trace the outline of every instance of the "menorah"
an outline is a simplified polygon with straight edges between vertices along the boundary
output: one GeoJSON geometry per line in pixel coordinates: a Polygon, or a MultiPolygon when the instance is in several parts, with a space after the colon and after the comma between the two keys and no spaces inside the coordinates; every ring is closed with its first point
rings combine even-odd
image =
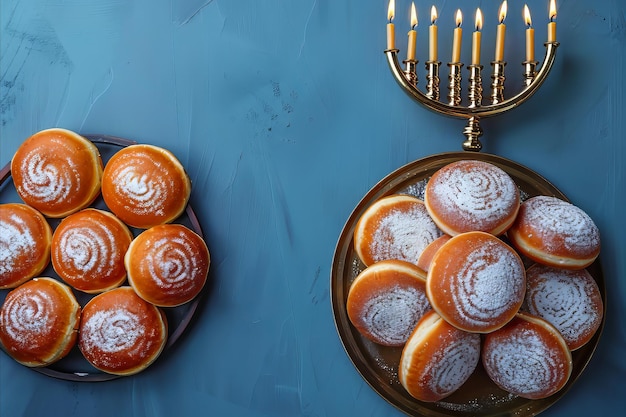
{"type": "Polygon", "coordinates": [[[479,139],[483,133],[480,123],[480,119],[497,115],[519,106],[533,96],[546,79],[554,63],[557,48],[555,19],[556,15],[556,8],[554,0],[550,0],[548,31],[548,39],[545,43],[545,57],[540,65],[534,58],[534,32],[530,19],[530,13],[527,6],[523,7],[526,21],[526,58],[523,62],[523,88],[510,98],[504,98],[505,72],[506,63],[503,58],[505,27],[504,22],[507,4],[505,0],[500,9],[500,23],[497,28],[496,49],[495,59],[491,63],[491,92],[488,105],[483,103],[483,88],[482,73],[483,67],[480,63],[480,45],[482,22],[482,12],[477,8],[476,17],[476,29],[473,34],[472,53],[472,63],[466,67],[469,69],[467,104],[462,106],[462,77],[461,70],[464,64],[460,60],[461,19],[460,11],[457,11],[457,26],[454,32],[454,39],[452,51],[452,61],[447,64],[449,68],[447,102],[440,99],[440,69],[441,63],[437,58],[437,43],[436,10],[433,5],[431,15],[429,59],[425,63],[426,81],[425,92],[418,88],[417,65],[419,61],[415,59],[415,29],[417,22],[414,3],[411,10],[411,21],[412,27],[408,34],[409,42],[407,57],[401,64],[398,56],[399,50],[395,48],[395,38],[393,20],[395,1],[390,0],[388,12],[389,22],[387,28],[388,40],[385,52],[390,69],[395,79],[408,95],[432,111],[448,116],[467,119],[467,124],[463,130],[463,134],[466,138],[462,145],[464,150],[478,152],[483,148],[479,139]]]}

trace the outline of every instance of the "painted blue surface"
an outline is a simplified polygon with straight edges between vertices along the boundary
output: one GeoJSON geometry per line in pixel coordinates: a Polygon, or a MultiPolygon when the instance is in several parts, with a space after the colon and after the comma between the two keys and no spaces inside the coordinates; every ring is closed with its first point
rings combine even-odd
{"type": "MultiPolygon", "coordinates": [[[[329,294],[330,267],[337,238],[353,207],[378,180],[408,162],[435,153],[461,150],[463,122],[432,113],[412,101],[393,81],[384,58],[387,1],[341,1],[107,0],[2,0],[0,7],[0,165],[6,164],[22,141],[36,131],[56,125],[80,132],[114,135],[167,147],[181,159],[194,182],[191,203],[198,214],[212,254],[211,290],[193,325],[175,348],[143,374],[106,383],[76,383],[52,379],[29,370],[0,353],[0,417],[23,416],[103,416],[235,415],[240,416],[403,416],[363,381],[343,350],[333,323],[329,294]]],[[[625,141],[626,7],[622,1],[559,0],[557,37],[561,44],[554,69],[540,91],[520,108],[484,121],[484,151],[515,160],[547,178],[594,219],[602,232],[602,261],[608,293],[606,328],[591,363],[570,391],[542,416],[610,415],[609,411],[626,409],[626,310],[625,141]]],[[[465,15],[463,60],[469,60],[472,11],[479,5],[487,17],[483,37],[483,60],[491,60],[499,1],[439,1],[440,58],[448,60],[454,11],[461,6],[465,15]]],[[[521,5],[512,1],[507,22],[507,91],[520,86],[524,46],[521,5]]],[[[536,30],[538,59],[543,56],[548,1],[528,0],[536,30]]],[[[416,0],[422,29],[418,37],[418,57],[423,63],[430,1],[416,0]]],[[[406,48],[402,15],[410,2],[397,0],[397,45],[406,48]]]]}

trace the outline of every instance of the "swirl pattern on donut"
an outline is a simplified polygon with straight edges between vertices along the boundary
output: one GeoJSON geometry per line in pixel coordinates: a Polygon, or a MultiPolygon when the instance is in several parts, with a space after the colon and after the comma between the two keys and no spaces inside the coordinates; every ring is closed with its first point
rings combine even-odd
{"type": "Polygon", "coordinates": [[[182,165],[170,151],[156,146],[143,144],[129,146],[120,150],[108,161],[103,173],[102,190],[103,199],[111,211],[127,224],[134,227],[146,229],[156,225],[172,222],[184,211],[191,192],[191,183],[182,165]]]}
{"type": "Polygon", "coordinates": [[[441,235],[442,233],[430,217],[422,201],[412,196],[406,195],[391,195],[380,199],[366,209],[357,222],[354,233],[354,244],[355,250],[363,263],[368,266],[380,261],[391,259],[406,261],[416,264],[424,248],[441,235]]]}
{"type": "Polygon", "coordinates": [[[572,371],[572,360],[571,353],[559,332],[546,321],[540,318],[520,313],[504,327],[485,336],[482,354],[482,361],[485,369],[490,378],[503,390],[527,399],[539,399],[547,397],[559,391],[567,383],[572,371]]]}
{"type": "Polygon", "coordinates": [[[424,201],[431,216],[440,229],[451,236],[468,231],[482,231],[498,235],[504,233],[512,223],[519,209],[520,199],[520,192],[514,181],[504,170],[488,162],[473,160],[461,160],[449,164],[436,171],[426,185],[424,201]]]}
{"type": "Polygon", "coordinates": [[[0,340],[7,351],[15,360],[27,366],[34,367],[49,365],[64,357],[74,345],[80,316],[80,307],[70,289],[63,284],[51,278],[44,278],[31,279],[10,292],[7,296],[0,312],[0,340]]]}
{"type": "Polygon", "coordinates": [[[53,268],[66,283],[79,290],[89,293],[101,292],[121,285],[126,277],[124,262],[124,256],[133,238],[132,234],[126,225],[110,213],[102,210],[88,208],[69,216],[63,220],[55,230],[52,241],[52,260],[53,268]]]}
{"type": "Polygon", "coordinates": [[[517,218],[509,231],[508,235],[512,243],[522,253],[537,262],[556,267],[571,269],[583,269],[590,265],[597,257],[600,251],[600,235],[599,230],[589,215],[577,206],[552,196],[535,196],[527,200],[522,204],[517,218]]]}
{"type": "Polygon", "coordinates": [[[398,371],[401,384],[416,399],[427,402],[438,401],[455,392],[470,376],[474,371],[480,359],[480,335],[461,331],[452,326],[444,320],[435,312],[431,310],[423,316],[418,323],[403,349],[398,371]]]}
{"type": "Polygon", "coordinates": [[[0,289],[14,288],[41,273],[49,263],[52,230],[44,216],[35,209],[24,204],[14,203],[0,204],[0,289]]]}
{"type": "Polygon", "coordinates": [[[142,371],[155,361],[164,348],[167,337],[167,324],[165,316],[158,308],[138,297],[130,287],[121,287],[96,295],[85,305],[79,333],[79,347],[84,356],[94,367],[105,372],[118,375],[130,375],[142,371]]]}
{"type": "Polygon", "coordinates": [[[432,306],[441,316],[457,328],[470,332],[488,333],[501,327],[511,319],[522,305],[526,288],[524,264],[515,251],[493,235],[483,232],[467,232],[453,237],[440,248],[432,259],[428,273],[427,293],[432,306]]]}
{"type": "Polygon", "coordinates": [[[87,139],[69,130],[55,128],[38,132],[24,141],[17,150],[11,161],[11,172],[16,191],[22,200],[48,217],[59,218],[75,212],[91,204],[99,194],[103,168],[103,164],[97,147],[87,139]]]}
{"type": "Polygon", "coordinates": [[[543,318],[558,329],[572,351],[581,347],[590,340],[600,327],[603,316],[603,301],[598,285],[586,269],[573,271],[536,264],[527,270],[527,288],[524,309],[536,316],[543,318]]]}
{"type": "Polygon", "coordinates": [[[411,263],[395,260],[384,260],[364,269],[355,279],[351,285],[346,303],[348,316],[351,322],[362,335],[376,343],[387,346],[402,346],[423,314],[431,309],[425,290],[426,277],[424,272],[411,263]]]}
{"type": "Polygon", "coordinates": [[[198,295],[204,286],[207,278],[210,262],[210,255],[205,242],[199,235],[183,225],[177,224],[168,224],[153,227],[138,235],[131,244],[125,256],[125,263],[129,282],[139,296],[156,305],[164,307],[172,307],[186,303],[198,295]]]}

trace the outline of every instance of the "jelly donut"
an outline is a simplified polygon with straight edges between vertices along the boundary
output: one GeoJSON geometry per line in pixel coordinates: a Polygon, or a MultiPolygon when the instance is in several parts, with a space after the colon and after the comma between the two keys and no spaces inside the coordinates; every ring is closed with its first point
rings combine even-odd
{"type": "Polygon", "coordinates": [[[126,278],[126,272],[124,264],[124,257],[133,237],[132,233],[124,223],[111,213],[106,211],[92,208],[87,208],[71,215],[62,220],[55,230],[52,240],[51,249],[51,259],[54,270],[65,282],[74,288],[87,293],[99,293],[116,287],[122,284],[126,278]]]}
{"type": "Polygon", "coordinates": [[[587,343],[598,330],[602,322],[603,314],[603,301],[598,285],[586,269],[574,271],[551,267],[539,264],[535,264],[527,270],[527,287],[524,308],[531,314],[543,318],[554,326],[561,333],[571,351],[581,347],[587,343]]]}
{"type": "Polygon", "coordinates": [[[376,343],[388,346],[402,346],[423,314],[431,308],[425,293],[426,273],[413,264],[404,261],[392,260],[384,260],[376,263],[366,268],[355,278],[350,287],[346,303],[347,313],[352,324],[363,336],[376,343]]]}
{"type": "Polygon", "coordinates": [[[129,226],[145,229],[160,224],[170,223],[180,216],[186,207],[191,193],[191,182],[182,165],[172,152],[154,145],[138,144],[126,147],[115,153],[109,160],[105,166],[102,180],[102,196],[108,208],[118,217],[129,226]]]}
{"type": "Polygon", "coordinates": [[[491,234],[476,231],[463,233],[453,237],[440,248],[433,257],[429,268],[426,288],[428,297],[434,310],[453,326],[469,332],[489,333],[503,326],[515,316],[523,302],[526,287],[524,266],[519,256],[513,249],[491,234]]]}
{"type": "Polygon", "coordinates": [[[536,196],[528,199],[522,203],[517,218],[507,233],[512,245],[529,258],[539,263],[560,268],[571,269],[583,269],[592,264],[600,252],[600,237],[599,230],[593,221],[583,210],[572,204],[553,196],[536,196]]]}
{"type": "Polygon", "coordinates": [[[65,129],[53,128],[35,133],[21,144],[11,160],[11,173],[16,191],[22,200],[48,217],[61,218],[88,206],[94,201],[101,191],[101,181],[103,170],[103,163],[98,149],[92,142],[76,133],[65,129]]]}
{"type": "Polygon", "coordinates": [[[354,232],[354,249],[361,260],[367,267],[378,261],[389,259],[403,260],[415,264],[425,247],[443,234],[430,217],[422,201],[415,197],[407,195],[396,194],[379,199],[366,209],[357,222],[354,232]]]}
{"type": "Polygon", "coordinates": [[[85,305],[80,325],[78,345],[85,359],[96,368],[107,373],[117,375],[131,375],[143,371],[159,357],[165,345],[168,333],[167,320],[162,310],[137,296],[133,289],[126,286],[122,286],[97,295],[85,305]]]}
{"type": "Polygon", "coordinates": [[[565,341],[557,329],[543,319],[526,314],[520,313],[503,328],[485,336],[481,355],[484,368],[491,379],[498,387],[512,394],[529,399],[540,399],[548,397],[562,389],[569,379],[573,367],[571,353],[565,341]]]}
{"type": "Polygon", "coordinates": [[[81,308],[70,288],[66,285],[54,279],[46,277],[38,277],[26,282],[9,292],[0,311],[0,341],[8,354],[18,362],[29,367],[37,367],[46,366],[56,362],[66,356],[75,345],[81,314],[81,308]]]}
{"type": "Polygon", "coordinates": [[[440,317],[435,311],[431,310],[424,315],[417,325],[403,348],[398,371],[399,381],[411,396],[421,401],[428,402],[438,401],[453,393],[463,385],[474,371],[480,360],[481,339],[479,334],[465,332],[452,326],[440,317]]]}
{"type": "Polygon", "coordinates": [[[0,204],[0,289],[14,288],[41,273],[49,263],[52,237],[52,231],[50,225],[41,213],[28,205],[17,203],[0,204]]]}
{"type": "Polygon", "coordinates": [[[131,242],[124,259],[129,283],[139,296],[149,302],[162,307],[174,307],[189,302],[199,294],[206,283],[210,262],[210,254],[205,242],[200,236],[182,224],[166,224],[152,227],[141,233],[131,242]]]}
{"type": "Polygon", "coordinates": [[[497,166],[487,162],[475,160],[460,160],[446,165],[435,172],[425,186],[424,202],[431,217],[442,231],[452,236],[461,233],[471,231],[481,231],[497,235],[504,233],[514,221],[520,206],[520,193],[518,187],[508,173],[497,166]]]}

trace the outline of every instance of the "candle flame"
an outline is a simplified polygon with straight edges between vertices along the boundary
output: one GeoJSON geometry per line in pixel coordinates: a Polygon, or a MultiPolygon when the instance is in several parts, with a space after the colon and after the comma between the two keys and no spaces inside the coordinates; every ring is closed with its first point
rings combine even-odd
{"type": "Polygon", "coordinates": [[[433,5],[431,8],[431,23],[434,24],[435,24],[438,17],[437,10],[435,6],[433,5]]]}
{"type": "Polygon", "coordinates": [[[412,3],[411,8],[411,13],[410,11],[411,17],[411,27],[414,29],[418,24],[417,12],[416,11],[415,5],[416,4],[412,3]]]}
{"type": "Polygon", "coordinates": [[[388,19],[390,23],[393,19],[395,14],[395,0],[391,0],[389,1],[388,10],[388,19]]]}
{"type": "Polygon", "coordinates": [[[550,3],[549,9],[549,13],[550,21],[553,21],[556,17],[557,12],[556,11],[556,2],[555,0],[551,0],[550,3]]]}
{"type": "Polygon", "coordinates": [[[457,27],[461,27],[462,23],[462,13],[460,9],[457,9],[456,16],[456,25],[457,27]]]}
{"type": "Polygon", "coordinates": [[[480,8],[477,8],[476,12],[475,23],[475,27],[477,31],[478,31],[482,30],[483,22],[483,17],[480,8]]]}
{"type": "Polygon", "coordinates": [[[504,0],[501,5],[499,11],[499,23],[503,23],[506,18],[507,12],[507,2],[508,1],[504,0]]]}
{"type": "Polygon", "coordinates": [[[532,25],[532,22],[530,12],[528,7],[526,3],[523,10],[525,23],[529,29],[532,25]]]}

